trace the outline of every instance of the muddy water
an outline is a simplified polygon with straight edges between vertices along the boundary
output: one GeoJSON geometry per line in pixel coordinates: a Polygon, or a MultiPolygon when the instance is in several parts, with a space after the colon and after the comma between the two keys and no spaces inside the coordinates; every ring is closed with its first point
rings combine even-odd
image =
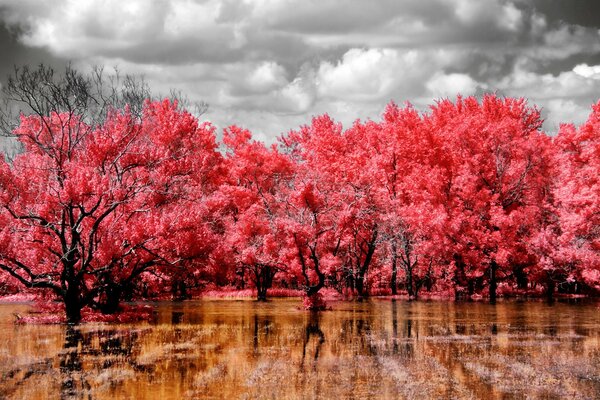
{"type": "Polygon", "coordinates": [[[299,310],[299,300],[287,299],[261,304],[251,301],[204,301],[156,304],[155,322],[122,325],[86,324],[76,329],[58,325],[14,325],[13,313],[26,313],[28,305],[0,304],[0,399],[110,399],[259,398],[278,399],[291,398],[378,399],[469,398],[498,399],[529,398],[552,399],[578,398],[589,399],[600,398],[600,316],[598,304],[591,302],[546,304],[541,302],[502,302],[494,306],[480,303],[378,301],[333,303],[333,311],[316,314],[299,310]]]}

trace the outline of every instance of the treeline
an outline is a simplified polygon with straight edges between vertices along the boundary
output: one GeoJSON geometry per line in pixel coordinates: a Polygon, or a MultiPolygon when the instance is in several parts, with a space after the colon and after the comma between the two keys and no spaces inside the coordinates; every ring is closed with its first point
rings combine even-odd
{"type": "Polygon", "coordinates": [[[91,90],[90,80],[76,74],[58,79],[28,72],[20,81],[37,80],[37,85],[19,87],[18,79],[7,86],[14,98],[30,107],[11,131],[23,147],[21,153],[0,163],[0,266],[4,291],[39,290],[64,302],[68,322],[77,323],[85,306],[114,314],[123,300],[170,295],[183,299],[203,288],[255,288],[261,301],[272,287],[303,290],[307,308],[323,308],[320,292],[325,286],[362,299],[372,293],[404,293],[414,300],[424,291],[455,298],[486,297],[495,302],[497,295],[570,293],[595,294],[600,286],[600,184],[600,103],[594,106],[588,121],[579,127],[564,124],[555,138],[543,133],[540,112],[522,100],[491,95],[438,101],[425,113],[390,103],[379,121],[356,122],[346,129],[326,115],[314,118],[310,124],[283,135],[273,147],[253,140],[250,132],[234,126],[224,130],[222,143],[217,143],[214,126],[200,122],[174,100],[159,101],[131,96],[131,85],[97,107],[105,92],[91,90]],[[59,96],[75,87],[79,96],[59,96]],[[53,85],[38,85],[43,79],[53,85]]]}

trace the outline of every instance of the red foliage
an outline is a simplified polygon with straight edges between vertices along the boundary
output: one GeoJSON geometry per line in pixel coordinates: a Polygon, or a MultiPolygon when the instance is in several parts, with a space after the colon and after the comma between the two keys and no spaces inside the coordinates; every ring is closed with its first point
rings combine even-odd
{"type": "Polygon", "coordinates": [[[522,100],[488,95],[479,100],[473,97],[439,101],[426,113],[389,103],[380,121],[356,122],[346,130],[327,115],[314,118],[311,123],[282,137],[279,147],[256,142],[249,131],[233,126],[223,132],[224,155],[217,151],[214,130],[168,101],[147,103],[139,119],[126,109],[110,111],[104,124],[88,127],[78,115],[56,113],[42,117],[24,116],[15,132],[25,151],[11,163],[0,161],[0,269],[7,274],[0,291],[12,294],[18,284],[61,300],[70,321],[104,318],[81,311],[91,305],[108,313],[118,311],[122,299],[164,297],[166,292],[185,299],[195,292],[213,296],[257,296],[302,294],[307,309],[324,309],[326,299],[405,294],[408,298],[446,296],[479,298],[547,293],[594,293],[600,289],[600,102],[594,106],[587,122],[580,127],[565,124],[553,141],[541,131],[540,112],[522,100]]]}
{"type": "Polygon", "coordinates": [[[110,312],[115,311],[124,294],[131,291],[144,273],[152,271],[164,274],[181,273],[184,259],[186,269],[192,267],[195,260],[207,259],[209,250],[217,240],[209,225],[204,222],[210,219],[210,211],[201,201],[212,191],[219,172],[218,165],[220,161],[212,127],[199,124],[189,113],[179,110],[175,102],[146,102],[141,119],[135,117],[126,110],[111,110],[102,126],[89,126],[79,120],[77,115],[53,113],[47,117],[23,116],[15,134],[26,150],[10,163],[0,161],[0,268],[26,287],[48,289],[65,304],[69,321],[76,322],[81,318],[81,309],[90,304],[99,303],[110,312]]]}

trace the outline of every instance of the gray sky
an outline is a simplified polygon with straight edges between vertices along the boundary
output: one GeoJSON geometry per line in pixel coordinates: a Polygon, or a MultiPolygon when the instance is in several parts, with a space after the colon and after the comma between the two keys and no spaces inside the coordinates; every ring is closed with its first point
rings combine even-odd
{"type": "Polygon", "coordinates": [[[168,93],[169,88],[180,89],[192,99],[208,101],[211,109],[202,117],[222,128],[234,123],[251,129],[257,138],[269,142],[281,134],[309,122],[313,115],[327,113],[347,125],[357,118],[377,119],[389,100],[402,104],[408,100],[422,110],[435,99],[495,91],[504,95],[523,97],[542,108],[547,132],[553,135],[560,122],[582,123],[588,116],[591,104],[600,98],[600,1],[596,0],[277,0],[51,0],[0,0],[0,76],[4,79],[14,65],[45,63],[59,66],[70,60],[75,67],[85,70],[94,65],[117,66],[122,72],[143,74],[155,92],[168,93]]]}

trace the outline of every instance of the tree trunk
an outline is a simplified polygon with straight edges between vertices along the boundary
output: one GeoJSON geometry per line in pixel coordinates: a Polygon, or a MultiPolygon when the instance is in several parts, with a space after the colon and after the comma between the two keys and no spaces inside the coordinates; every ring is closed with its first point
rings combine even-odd
{"type": "Polygon", "coordinates": [[[121,298],[123,293],[123,288],[119,285],[110,285],[105,292],[105,297],[99,306],[100,311],[104,314],[113,314],[117,312],[119,308],[121,302],[121,298]]]}
{"type": "Polygon", "coordinates": [[[550,274],[547,274],[547,282],[546,297],[548,302],[551,303],[553,302],[554,298],[555,283],[550,274]]]}
{"type": "Polygon", "coordinates": [[[368,244],[368,249],[361,267],[360,262],[360,258],[357,262],[358,270],[358,274],[356,284],[357,292],[360,299],[364,297],[368,297],[368,292],[365,287],[364,282],[366,276],[371,262],[376,248],[376,241],[378,234],[377,230],[374,230],[371,238],[368,244]]]}
{"type": "Polygon", "coordinates": [[[313,296],[317,294],[324,285],[324,278],[322,281],[319,276],[319,282],[317,285],[309,286],[306,288],[305,292],[307,297],[313,296]]]}
{"type": "Polygon", "coordinates": [[[455,265],[455,269],[453,279],[454,283],[455,295],[455,300],[461,300],[464,296],[464,291],[468,283],[464,269],[465,269],[465,264],[463,258],[460,254],[454,253],[453,258],[455,265]]]}
{"type": "Polygon", "coordinates": [[[528,284],[527,274],[523,271],[523,267],[521,265],[517,266],[513,269],[513,274],[515,278],[517,284],[517,288],[520,289],[524,290],[527,288],[528,284]]]}
{"type": "Polygon", "coordinates": [[[325,275],[319,271],[317,271],[317,273],[318,281],[316,285],[307,285],[305,288],[305,294],[307,298],[310,298],[317,295],[318,292],[324,287],[325,283],[325,275]]]}
{"type": "Polygon", "coordinates": [[[255,273],[255,284],[257,291],[257,301],[267,301],[267,290],[272,287],[272,283],[275,273],[271,267],[267,265],[255,265],[254,269],[255,273]]]}
{"type": "Polygon", "coordinates": [[[392,268],[391,281],[390,283],[391,287],[392,295],[396,295],[397,293],[397,263],[396,244],[392,242],[392,268]]]}
{"type": "Polygon", "coordinates": [[[67,290],[63,298],[64,299],[65,309],[68,324],[73,325],[78,324],[81,320],[81,311],[82,307],[78,285],[73,283],[69,283],[67,290]]]}
{"type": "Polygon", "coordinates": [[[187,289],[186,284],[184,280],[176,280],[173,284],[172,291],[173,299],[176,301],[182,301],[188,299],[187,289]]]}
{"type": "Polygon", "coordinates": [[[364,280],[364,276],[360,271],[359,273],[356,277],[355,281],[355,285],[359,300],[368,297],[368,293],[365,289],[364,280]]]}
{"type": "Polygon", "coordinates": [[[497,282],[496,277],[497,265],[495,261],[496,260],[493,260],[490,265],[490,279],[489,288],[490,304],[495,304],[497,296],[497,282]]]}
{"type": "Polygon", "coordinates": [[[268,301],[267,300],[267,288],[263,286],[257,288],[257,301],[264,302],[268,301]]]}
{"type": "Polygon", "coordinates": [[[267,291],[266,282],[264,282],[264,268],[255,265],[254,268],[255,281],[255,285],[257,292],[257,301],[266,301],[266,297],[267,291]]]}
{"type": "Polygon", "coordinates": [[[406,287],[409,298],[409,300],[412,300],[415,296],[413,290],[414,292],[414,285],[413,278],[412,269],[413,268],[409,267],[406,272],[406,287]]]}

